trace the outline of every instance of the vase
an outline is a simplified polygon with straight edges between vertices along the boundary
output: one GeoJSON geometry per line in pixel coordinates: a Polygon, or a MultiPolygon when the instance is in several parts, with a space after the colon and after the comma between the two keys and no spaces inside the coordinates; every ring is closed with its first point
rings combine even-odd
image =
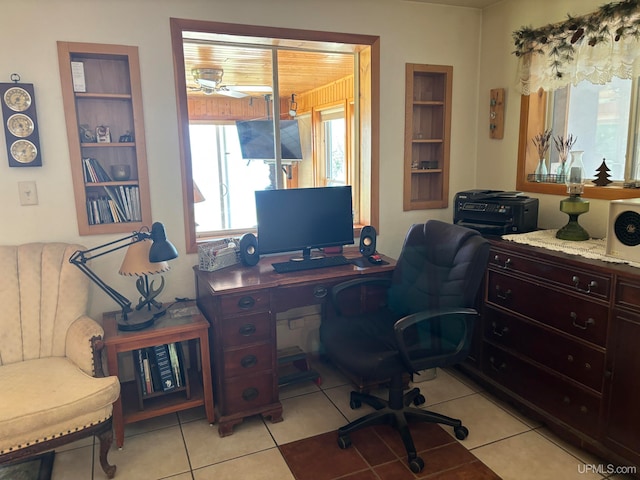
{"type": "Polygon", "coordinates": [[[556,182],[559,183],[564,183],[565,181],[565,177],[567,173],[566,163],[566,159],[561,159],[558,168],[556,172],[556,182]]]}
{"type": "Polygon", "coordinates": [[[537,167],[535,171],[535,178],[537,182],[542,182],[546,180],[548,172],[547,169],[546,163],[544,158],[541,158],[537,167]]]}

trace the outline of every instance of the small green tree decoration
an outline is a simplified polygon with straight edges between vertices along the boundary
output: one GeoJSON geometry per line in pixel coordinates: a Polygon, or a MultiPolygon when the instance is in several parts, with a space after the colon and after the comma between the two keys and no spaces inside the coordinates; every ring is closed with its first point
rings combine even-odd
{"type": "Polygon", "coordinates": [[[611,171],[606,165],[604,157],[601,165],[597,169],[597,174],[595,179],[591,182],[598,186],[605,186],[613,182],[609,179],[610,175],[607,172],[611,171]]]}

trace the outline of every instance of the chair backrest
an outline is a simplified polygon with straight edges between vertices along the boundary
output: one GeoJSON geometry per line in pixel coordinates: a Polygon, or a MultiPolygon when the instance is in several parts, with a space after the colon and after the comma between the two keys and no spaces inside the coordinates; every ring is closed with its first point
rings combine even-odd
{"type": "Polygon", "coordinates": [[[0,304],[3,308],[0,312],[0,365],[8,364],[38,358],[65,355],[65,343],[67,331],[72,322],[87,312],[89,280],[82,272],[69,262],[69,257],[77,250],[83,250],[83,246],[60,243],[31,243],[18,246],[0,246],[0,304]]]}
{"type": "Polygon", "coordinates": [[[390,309],[399,315],[405,315],[427,309],[451,307],[474,307],[477,292],[482,280],[489,254],[489,242],[476,231],[464,227],[435,220],[430,220],[425,223],[413,225],[408,232],[393,275],[388,301],[390,309]]]}

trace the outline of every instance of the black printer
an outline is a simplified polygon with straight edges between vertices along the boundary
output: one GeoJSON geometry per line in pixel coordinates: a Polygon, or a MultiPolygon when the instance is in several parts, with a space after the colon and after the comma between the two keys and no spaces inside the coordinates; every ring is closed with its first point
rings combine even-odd
{"type": "Polygon", "coordinates": [[[454,209],[454,223],[463,226],[477,230],[483,234],[498,235],[529,232],[537,229],[537,220],[539,203],[538,199],[522,195],[521,192],[493,190],[468,190],[456,194],[454,209]]]}

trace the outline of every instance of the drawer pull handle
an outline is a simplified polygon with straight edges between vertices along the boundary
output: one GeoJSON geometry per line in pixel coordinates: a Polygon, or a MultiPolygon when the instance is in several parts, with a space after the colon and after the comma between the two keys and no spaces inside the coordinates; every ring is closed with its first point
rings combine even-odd
{"type": "Polygon", "coordinates": [[[258,396],[259,395],[259,391],[257,388],[253,387],[248,387],[250,388],[246,388],[242,393],[242,396],[243,400],[247,401],[251,401],[255,400],[258,396]]]}
{"type": "Polygon", "coordinates": [[[255,300],[253,297],[249,296],[244,296],[239,299],[238,303],[238,307],[242,309],[248,309],[252,308],[255,304],[255,300]]]}
{"type": "Polygon", "coordinates": [[[325,298],[328,293],[328,289],[324,286],[318,285],[320,286],[315,286],[314,289],[313,294],[315,298],[325,298]]]}
{"type": "Polygon", "coordinates": [[[595,325],[595,321],[593,318],[589,318],[582,324],[578,323],[577,318],[577,314],[574,312],[570,312],[570,316],[572,320],[572,324],[573,326],[582,330],[586,330],[587,329],[589,325],[595,325]]]}
{"type": "Polygon", "coordinates": [[[585,369],[587,370],[591,370],[592,367],[591,366],[589,363],[585,363],[585,369]]]}
{"type": "Polygon", "coordinates": [[[492,355],[489,360],[492,369],[497,372],[501,372],[505,370],[506,370],[507,366],[505,362],[503,362],[499,365],[496,365],[496,361],[494,357],[492,355]]]}
{"type": "Polygon", "coordinates": [[[512,291],[509,289],[503,292],[500,286],[496,284],[496,295],[499,299],[506,300],[511,296],[512,291]]]}
{"type": "Polygon", "coordinates": [[[580,407],[580,412],[584,414],[588,413],[588,408],[584,405],[580,407]]]}
{"type": "Polygon", "coordinates": [[[253,335],[256,331],[256,326],[253,324],[243,324],[238,330],[239,334],[243,336],[249,336],[253,335]]]}
{"type": "Polygon", "coordinates": [[[499,328],[496,322],[492,322],[493,332],[494,335],[499,337],[503,337],[510,330],[506,326],[499,328]]]}
{"type": "Polygon", "coordinates": [[[580,279],[579,277],[574,275],[572,278],[572,282],[574,283],[574,288],[578,291],[585,293],[591,293],[592,289],[594,289],[598,287],[597,281],[593,280],[588,284],[588,285],[586,289],[580,288],[579,283],[580,283],[580,279]]]}
{"type": "Polygon", "coordinates": [[[243,368],[250,368],[254,366],[258,363],[257,357],[254,355],[247,355],[241,359],[240,363],[243,368]]]}
{"type": "MultiPolygon", "coordinates": [[[[510,258],[507,258],[504,262],[501,268],[506,269],[508,269],[511,263],[512,262],[510,258]]],[[[496,263],[500,263],[500,259],[499,255],[495,255],[494,259],[496,263]]]]}
{"type": "Polygon", "coordinates": [[[568,355],[567,359],[569,362],[573,362],[574,361],[574,357],[572,355],[568,355]]]}

